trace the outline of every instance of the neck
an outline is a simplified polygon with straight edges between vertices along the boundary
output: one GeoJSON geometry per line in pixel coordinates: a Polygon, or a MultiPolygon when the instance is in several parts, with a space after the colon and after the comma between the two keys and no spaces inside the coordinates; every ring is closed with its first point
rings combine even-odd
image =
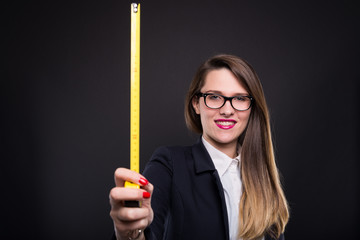
{"type": "Polygon", "coordinates": [[[224,146],[219,148],[216,146],[215,146],[216,148],[224,153],[231,158],[233,158],[237,157],[237,154],[238,156],[236,149],[237,151],[237,148],[236,143],[235,145],[230,147],[231,146],[224,146]]]}
{"type": "Polygon", "coordinates": [[[222,152],[231,158],[234,158],[238,156],[237,147],[238,144],[237,141],[235,141],[231,143],[218,143],[210,140],[206,138],[205,139],[205,140],[218,150],[222,152]]]}

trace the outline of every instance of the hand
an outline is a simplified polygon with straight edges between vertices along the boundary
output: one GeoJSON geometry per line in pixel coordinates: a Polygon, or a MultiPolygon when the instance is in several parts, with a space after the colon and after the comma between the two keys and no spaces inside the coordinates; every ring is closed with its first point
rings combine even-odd
{"type": "Polygon", "coordinates": [[[114,174],[116,186],[111,190],[109,195],[111,207],[110,215],[113,220],[115,229],[116,236],[118,240],[126,239],[127,240],[133,235],[134,231],[142,230],[139,239],[145,239],[144,237],[143,230],[150,225],[153,219],[153,211],[151,207],[151,197],[153,190],[153,185],[148,182],[141,174],[124,168],[118,168],[114,174]],[[129,200],[142,201],[142,204],[140,208],[134,207],[129,208],[124,206],[124,202],[129,200]],[[125,181],[129,181],[140,185],[141,189],[124,188],[125,181]]]}

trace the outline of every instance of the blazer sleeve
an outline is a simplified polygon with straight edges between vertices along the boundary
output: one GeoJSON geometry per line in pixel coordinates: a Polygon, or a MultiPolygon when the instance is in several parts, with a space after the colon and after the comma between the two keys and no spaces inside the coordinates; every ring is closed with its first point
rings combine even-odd
{"type": "Polygon", "coordinates": [[[150,226],[145,229],[145,236],[147,240],[151,240],[162,239],[166,233],[167,228],[166,227],[169,220],[170,204],[171,200],[172,182],[173,169],[172,166],[171,154],[168,148],[162,147],[155,151],[153,155],[143,171],[143,175],[154,185],[154,190],[152,195],[151,204],[152,208],[154,212],[154,217],[153,221],[150,226]]]}

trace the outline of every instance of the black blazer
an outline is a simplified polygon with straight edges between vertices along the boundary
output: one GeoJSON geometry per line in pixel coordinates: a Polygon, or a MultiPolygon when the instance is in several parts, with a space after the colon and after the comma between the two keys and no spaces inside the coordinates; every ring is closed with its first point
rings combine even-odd
{"type": "MultiPolygon", "coordinates": [[[[156,150],[145,168],[143,174],[154,186],[154,191],[152,195],[152,206],[154,213],[154,219],[152,223],[145,231],[146,240],[159,240],[194,239],[198,240],[207,239],[225,240],[229,239],[229,229],[227,213],[223,188],[219,176],[211,159],[200,138],[195,145],[187,147],[162,147],[156,150]]],[[[283,240],[284,236],[282,234],[279,240],[283,240]]],[[[267,235],[266,240],[271,240],[267,235]]]]}

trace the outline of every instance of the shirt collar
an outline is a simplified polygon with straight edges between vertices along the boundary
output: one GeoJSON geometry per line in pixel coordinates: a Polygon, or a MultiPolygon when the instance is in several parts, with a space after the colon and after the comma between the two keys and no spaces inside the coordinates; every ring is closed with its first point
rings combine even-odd
{"type": "Polygon", "coordinates": [[[231,164],[233,160],[240,162],[240,154],[235,158],[234,159],[229,157],[229,156],[222,152],[217,149],[204,139],[204,137],[202,137],[202,141],[211,158],[220,177],[224,174],[231,164]]]}

